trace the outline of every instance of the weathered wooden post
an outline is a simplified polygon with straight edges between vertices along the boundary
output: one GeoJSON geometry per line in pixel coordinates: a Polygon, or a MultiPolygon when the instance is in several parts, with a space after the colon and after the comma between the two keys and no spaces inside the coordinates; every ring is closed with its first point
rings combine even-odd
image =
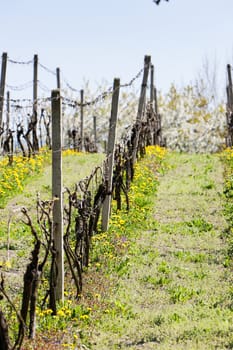
{"type": "Polygon", "coordinates": [[[150,106],[151,110],[153,110],[154,98],[154,67],[155,66],[151,65],[150,70],[150,106]]]}
{"type": "Polygon", "coordinates": [[[7,61],[7,54],[5,51],[2,55],[2,62],[1,73],[0,90],[0,127],[2,127],[3,107],[4,103],[4,101],[5,85],[6,81],[6,77],[7,61]]]}
{"type": "Polygon", "coordinates": [[[80,90],[80,113],[81,121],[80,130],[81,146],[81,151],[84,151],[84,105],[83,107],[84,99],[84,90],[80,90]]]}
{"type": "Polygon", "coordinates": [[[60,77],[60,68],[57,67],[56,70],[56,75],[57,85],[57,89],[60,89],[61,88],[60,77]]]}
{"type": "Polygon", "coordinates": [[[114,155],[116,135],[116,129],[117,119],[118,107],[120,87],[120,79],[114,79],[113,88],[112,102],[111,109],[111,114],[109,127],[108,142],[107,147],[107,151],[106,170],[105,168],[106,174],[105,174],[107,181],[107,195],[105,199],[103,204],[102,217],[102,231],[108,231],[110,212],[111,208],[112,188],[113,171],[114,161],[114,155]]]}
{"type": "Polygon", "coordinates": [[[154,139],[155,141],[156,128],[156,124],[154,106],[154,67],[155,66],[151,65],[150,70],[150,118],[147,122],[149,123],[148,127],[150,128],[150,137],[147,142],[149,142],[149,144],[155,144],[154,139]]]}
{"type": "Polygon", "coordinates": [[[38,103],[37,98],[38,100],[38,55],[34,55],[33,72],[33,108],[32,121],[33,127],[32,131],[33,135],[33,147],[34,151],[38,151],[39,149],[39,144],[37,136],[37,130],[38,112],[37,107],[38,103]]]}
{"type": "Polygon", "coordinates": [[[230,64],[227,64],[228,85],[227,88],[227,95],[228,103],[227,101],[228,109],[227,114],[228,124],[229,146],[232,146],[233,142],[233,135],[231,127],[232,120],[233,106],[233,93],[232,80],[231,69],[232,69],[230,64]]]}
{"type": "Polygon", "coordinates": [[[144,61],[144,70],[140,96],[139,101],[138,111],[136,120],[136,124],[137,128],[133,146],[132,160],[134,164],[135,163],[137,155],[137,151],[139,139],[141,125],[143,110],[145,102],[146,96],[146,91],[148,78],[151,60],[151,56],[145,56],[144,61]]]}
{"type": "Polygon", "coordinates": [[[229,91],[229,87],[227,84],[226,88],[226,92],[227,100],[226,104],[227,108],[230,108],[230,98],[229,94],[230,96],[229,91]]]}
{"type": "Polygon", "coordinates": [[[6,113],[7,111],[6,116],[6,129],[8,132],[10,125],[10,93],[11,92],[7,91],[7,109],[6,113]]]}
{"type": "Polygon", "coordinates": [[[36,112],[37,114],[37,107],[38,89],[38,55],[34,55],[33,66],[33,112],[36,112]]]}
{"type": "Polygon", "coordinates": [[[63,301],[64,297],[64,263],[63,240],[63,208],[62,185],[63,182],[62,177],[62,124],[61,101],[60,90],[53,90],[52,93],[52,161],[52,196],[54,200],[53,215],[53,231],[54,245],[56,252],[56,266],[57,270],[56,291],[56,300],[63,301]]]}
{"type": "Polygon", "coordinates": [[[97,127],[96,118],[97,120],[96,116],[93,116],[93,125],[94,139],[94,144],[96,151],[97,149],[97,127]]]}
{"type": "Polygon", "coordinates": [[[155,86],[154,88],[154,109],[156,114],[158,114],[158,103],[157,94],[157,90],[155,86]]]}
{"type": "Polygon", "coordinates": [[[227,98],[226,107],[226,118],[227,128],[226,145],[227,147],[231,147],[232,145],[231,135],[230,128],[231,119],[230,116],[231,112],[230,96],[229,85],[227,85],[226,88],[226,94],[227,98]]]}
{"type": "Polygon", "coordinates": [[[159,113],[158,113],[157,96],[157,90],[155,86],[154,88],[154,106],[155,118],[155,122],[154,145],[161,145],[162,142],[161,141],[162,136],[161,135],[161,117],[159,113]]]}
{"type": "Polygon", "coordinates": [[[229,64],[227,64],[227,68],[228,80],[228,87],[229,103],[230,101],[229,106],[232,111],[233,103],[233,93],[232,80],[231,69],[231,65],[229,64]]]}

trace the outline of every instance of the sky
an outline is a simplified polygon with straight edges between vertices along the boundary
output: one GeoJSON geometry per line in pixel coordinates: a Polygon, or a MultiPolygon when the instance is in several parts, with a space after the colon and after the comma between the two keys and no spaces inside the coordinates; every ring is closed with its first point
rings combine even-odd
{"type": "MultiPolygon", "coordinates": [[[[172,82],[179,86],[188,84],[195,80],[206,58],[210,64],[216,61],[220,88],[223,92],[226,77],[225,68],[227,63],[232,63],[233,57],[233,0],[176,0],[162,1],[158,7],[152,0],[55,0],[42,0],[38,1],[24,0],[8,0],[2,2],[0,16],[1,29],[0,38],[0,47],[2,52],[7,52],[10,59],[18,61],[27,61],[32,59],[34,54],[38,54],[40,63],[52,70],[59,66],[63,75],[71,86],[78,90],[84,87],[84,81],[89,81],[92,86],[99,86],[105,80],[111,85],[114,78],[119,77],[122,83],[127,83],[143,67],[144,55],[150,55],[155,68],[156,87],[163,92],[167,92],[172,82]]],[[[19,65],[7,63],[7,84],[17,86],[32,80],[32,65],[19,65]]],[[[50,89],[56,88],[56,81],[54,76],[40,67],[38,79],[50,89]]],[[[31,88],[22,93],[31,95],[31,88]]],[[[18,93],[13,91],[13,95],[18,93]]]]}

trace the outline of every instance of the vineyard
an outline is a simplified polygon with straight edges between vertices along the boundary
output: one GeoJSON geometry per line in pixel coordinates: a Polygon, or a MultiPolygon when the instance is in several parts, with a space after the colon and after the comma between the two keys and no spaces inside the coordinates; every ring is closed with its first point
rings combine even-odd
{"type": "Polygon", "coordinates": [[[232,349],[232,286],[231,282],[232,258],[232,142],[232,125],[233,97],[231,75],[231,66],[227,67],[228,79],[226,107],[221,104],[214,106],[205,96],[197,95],[194,88],[188,87],[179,93],[173,86],[167,96],[161,96],[154,84],[155,71],[150,56],[145,56],[143,68],[126,84],[115,78],[112,86],[92,96],[88,88],[79,90],[71,87],[58,68],[54,71],[40,63],[37,55],[30,61],[19,62],[9,59],[5,52],[2,56],[2,67],[0,87],[1,153],[0,192],[1,221],[0,238],[1,296],[0,319],[0,350],[21,349],[141,349],[188,349],[215,349],[232,349]],[[7,85],[7,68],[10,64],[18,66],[33,66],[33,81],[17,86],[7,85]],[[56,78],[56,88],[50,90],[38,78],[39,68],[56,78]],[[33,98],[14,98],[13,94],[32,86],[33,98]],[[38,95],[39,87],[51,95],[46,97],[38,95]]]}

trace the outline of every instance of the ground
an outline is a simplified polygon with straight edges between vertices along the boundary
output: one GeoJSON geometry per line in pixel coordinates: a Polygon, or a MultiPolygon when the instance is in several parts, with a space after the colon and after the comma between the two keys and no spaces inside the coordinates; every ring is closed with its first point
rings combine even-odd
{"type": "MultiPolygon", "coordinates": [[[[152,202],[151,209],[146,221],[141,220],[129,237],[124,232],[124,220],[120,220],[121,237],[117,231],[112,233],[121,255],[117,260],[119,266],[112,271],[106,266],[101,266],[102,255],[93,257],[92,265],[84,275],[84,289],[82,299],[74,302],[78,305],[84,305],[84,310],[90,310],[85,315],[86,325],[83,329],[81,324],[67,328],[66,333],[62,329],[53,336],[39,335],[47,339],[43,349],[63,349],[64,335],[72,328],[69,338],[78,337],[77,346],[69,349],[76,350],[86,349],[99,350],[129,349],[134,350],[146,349],[179,350],[233,349],[233,303],[232,272],[227,259],[227,243],[225,239],[225,232],[227,225],[224,218],[223,207],[223,164],[218,155],[188,154],[169,152],[166,158],[166,170],[159,173],[157,167],[153,168],[154,176],[159,178],[159,185],[157,191],[147,194],[152,202]]],[[[10,260],[13,264],[6,273],[7,284],[13,278],[15,283],[19,278],[22,282],[23,265],[28,261],[28,252],[23,250],[22,236],[27,234],[18,228],[14,216],[10,230],[10,260]]],[[[40,186],[42,195],[49,194],[50,186],[48,168],[42,178],[36,178],[27,185],[23,194],[12,199],[1,212],[6,221],[11,207],[19,207],[26,202],[30,204],[35,200],[35,191],[40,186]]],[[[109,258],[113,253],[105,239],[110,233],[95,235],[100,252],[101,245],[107,244],[105,252],[109,258]]],[[[73,183],[74,170],[70,168],[74,159],[66,164],[67,177],[66,184],[73,183]]],[[[6,226],[2,226],[3,240],[0,253],[7,257],[6,242],[6,226]]],[[[27,349],[38,349],[38,344],[36,339],[32,346],[29,342],[27,349]]],[[[90,165],[87,160],[80,169],[89,171],[90,165]]],[[[149,180],[146,176],[144,188],[149,180]]],[[[130,221],[131,210],[127,216],[130,221]]]]}
{"type": "Polygon", "coordinates": [[[232,301],[232,290],[230,286],[230,271],[225,267],[226,249],[226,243],[224,239],[224,232],[226,225],[223,214],[222,200],[223,184],[223,167],[217,155],[192,155],[171,153],[167,159],[170,170],[161,177],[157,195],[154,200],[153,227],[149,230],[142,230],[135,240],[133,247],[127,254],[127,272],[119,280],[116,288],[111,298],[114,305],[118,304],[122,311],[115,315],[105,315],[93,333],[90,348],[95,350],[128,349],[136,350],[141,349],[189,349],[233,349],[232,326],[233,322],[232,301]]]}

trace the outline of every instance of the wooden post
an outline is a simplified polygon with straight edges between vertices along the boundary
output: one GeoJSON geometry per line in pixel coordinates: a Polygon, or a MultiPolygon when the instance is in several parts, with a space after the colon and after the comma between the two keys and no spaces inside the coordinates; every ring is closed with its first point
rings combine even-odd
{"type": "Polygon", "coordinates": [[[142,117],[142,113],[145,102],[146,95],[146,91],[148,78],[149,70],[150,68],[151,56],[145,56],[144,61],[144,70],[143,79],[141,87],[141,92],[139,102],[137,117],[137,121],[141,121],[142,117]]]}
{"type": "Polygon", "coordinates": [[[229,64],[227,64],[227,68],[228,80],[228,84],[229,82],[228,86],[229,102],[229,106],[232,111],[233,107],[233,91],[232,82],[231,69],[231,65],[229,64]]]}
{"type": "Polygon", "coordinates": [[[93,116],[93,127],[94,137],[94,141],[95,149],[97,149],[97,127],[96,120],[96,116],[93,116]]]}
{"type": "Polygon", "coordinates": [[[114,79],[112,100],[111,113],[109,128],[108,140],[107,151],[106,169],[107,189],[107,195],[105,199],[103,204],[102,217],[102,231],[108,231],[110,212],[111,208],[112,188],[113,170],[114,162],[114,155],[116,135],[116,129],[117,119],[118,107],[120,87],[120,79],[114,79]]]}
{"type": "Polygon", "coordinates": [[[136,122],[137,126],[137,130],[136,135],[134,140],[133,149],[132,159],[133,163],[135,163],[137,155],[137,151],[139,139],[140,130],[142,118],[143,110],[145,102],[146,96],[146,92],[148,77],[150,67],[151,57],[152,56],[145,56],[144,61],[144,71],[142,83],[138,109],[137,117],[136,122]]]}
{"type": "Polygon", "coordinates": [[[228,103],[227,101],[228,108],[229,110],[227,111],[228,117],[227,115],[228,121],[228,132],[230,143],[229,141],[230,146],[232,145],[233,141],[233,135],[230,123],[231,125],[232,120],[231,116],[233,112],[233,95],[232,78],[231,71],[232,69],[230,64],[227,64],[228,85],[227,88],[227,97],[228,103]]]}
{"type": "Polygon", "coordinates": [[[227,128],[226,145],[228,147],[232,147],[232,138],[230,125],[231,123],[231,108],[230,93],[230,89],[229,85],[227,85],[226,90],[227,99],[226,106],[226,120],[227,128]]]}
{"type": "Polygon", "coordinates": [[[6,130],[9,130],[10,126],[10,93],[11,92],[7,91],[7,107],[6,122],[6,130]]]}
{"type": "Polygon", "coordinates": [[[38,89],[38,55],[34,55],[33,73],[33,116],[37,115],[37,107],[38,89]]]}
{"type": "Polygon", "coordinates": [[[155,140],[156,124],[154,106],[154,67],[155,66],[151,65],[150,70],[150,115],[151,119],[147,121],[149,123],[150,133],[150,138],[149,142],[154,145],[155,144],[155,140]]]}
{"type": "Polygon", "coordinates": [[[161,145],[161,119],[159,114],[158,114],[157,97],[157,90],[155,86],[154,89],[154,104],[155,118],[155,122],[154,139],[154,145],[161,145]]]}
{"type": "Polygon", "coordinates": [[[32,129],[33,137],[33,147],[34,151],[38,151],[39,149],[39,142],[37,136],[37,130],[38,112],[37,108],[38,100],[37,102],[38,96],[38,55],[34,55],[33,74],[33,112],[32,117],[33,131],[32,129]]]}
{"type": "Polygon", "coordinates": [[[80,110],[81,121],[80,130],[81,146],[81,151],[85,150],[84,149],[84,119],[83,121],[84,117],[84,110],[83,106],[84,100],[84,90],[81,90],[80,93],[80,105],[81,103],[80,110]]]}
{"type": "Polygon", "coordinates": [[[7,59],[7,53],[4,52],[2,55],[2,62],[1,73],[0,90],[0,127],[2,127],[3,108],[4,102],[5,85],[6,79],[7,59]]]}
{"type": "Polygon", "coordinates": [[[54,244],[56,252],[57,281],[56,286],[56,300],[64,301],[64,263],[63,240],[63,209],[62,186],[62,124],[61,101],[60,90],[53,90],[52,93],[52,160],[52,196],[55,201],[53,209],[53,226],[54,244]]]}
{"type": "Polygon", "coordinates": [[[150,106],[151,110],[153,110],[154,96],[154,67],[155,66],[151,65],[150,72],[150,76],[151,80],[150,81],[150,106]]]}
{"type": "Polygon", "coordinates": [[[226,88],[226,92],[227,100],[226,105],[227,109],[230,108],[230,102],[229,91],[229,87],[227,84],[226,88]]]}
{"type": "Polygon", "coordinates": [[[56,73],[57,85],[57,89],[60,89],[61,88],[60,79],[60,68],[56,68],[56,73]]]}
{"type": "Polygon", "coordinates": [[[156,114],[158,114],[158,109],[157,94],[157,90],[155,86],[154,88],[154,109],[156,114]]]}

